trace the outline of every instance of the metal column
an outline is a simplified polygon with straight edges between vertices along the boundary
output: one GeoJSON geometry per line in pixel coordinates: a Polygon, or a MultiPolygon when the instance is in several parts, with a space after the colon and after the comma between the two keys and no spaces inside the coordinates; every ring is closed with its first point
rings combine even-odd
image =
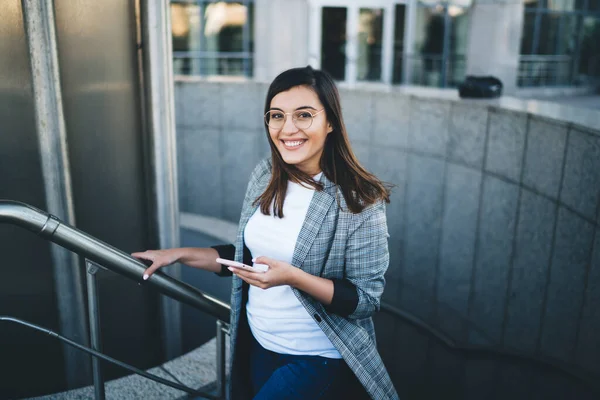
{"type": "MultiPolygon", "coordinates": [[[[97,291],[97,286],[96,275],[102,267],[89,260],[85,259],[85,264],[87,272],[86,280],[87,284],[88,302],[89,321],[91,344],[92,349],[102,353],[101,329],[99,305],[99,301],[97,291]]],[[[92,365],[94,386],[95,400],[105,400],[105,389],[101,363],[99,358],[94,357],[92,360],[92,365]]]]}
{"type": "MultiPolygon", "coordinates": [[[[58,61],[53,0],[22,0],[22,6],[32,74],[36,126],[37,130],[47,206],[49,212],[59,217],[71,225],[75,225],[75,221],[65,123],[64,119],[58,61]]],[[[76,256],[59,246],[53,245],[51,247],[61,331],[63,335],[84,345],[88,345],[85,317],[81,269],[76,256]]],[[[69,388],[83,385],[88,383],[90,372],[89,357],[70,347],[64,347],[65,363],[67,382],[69,388]]]]}
{"type": "MultiPolygon", "coordinates": [[[[149,146],[152,168],[152,183],[155,199],[154,210],[156,217],[158,244],[160,248],[179,247],[179,214],[177,172],[175,123],[174,118],[174,99],[171,32],[169,5],[167,1],[141,1],[141,14],[144,90],[147,134],[149,138],[149,146]]],[[[169,359],[179,356],[182,351],[181,328],[181,304],[171,299],[162,296],[161,303],[163,336],[165,340],[165,355],[169,359]]],[[[181,280],[181,266],[172,266],[164,271],[175,278],[181,280]]]]}

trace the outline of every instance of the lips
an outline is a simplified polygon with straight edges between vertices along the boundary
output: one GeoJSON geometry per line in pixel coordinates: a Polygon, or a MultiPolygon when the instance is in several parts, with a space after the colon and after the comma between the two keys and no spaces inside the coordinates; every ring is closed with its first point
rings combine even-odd
{"type": "Polygon", "coordinates": [[[302,139],[300,140],[281,140],[281,142],[285,148],[289,150],[293,150],[301,147],[307,140],[306,139],[302,139]]]}

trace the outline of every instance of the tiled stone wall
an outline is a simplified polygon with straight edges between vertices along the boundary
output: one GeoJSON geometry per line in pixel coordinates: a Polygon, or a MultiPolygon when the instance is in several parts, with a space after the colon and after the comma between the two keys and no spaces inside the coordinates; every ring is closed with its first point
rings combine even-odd
{"type": "MultiPolygon", "coordinates": [[[[355,152],[368,169],[395,186],[388,210],[391,259],[385,300],[411,312],[462,342],[495,344],[572,363],[600,374],[600,156],[600,132],[474,101],[459,101],[427,98],[414,95],[343,89],[341,93],[347,126],[355,152]]],[[[261,117],[267,85],[255,83],[178,82],[176,86],[181,211],[218,217],[237,223],[248,176],[259,159],[269,154],[261,117]]],[[[415,364],[428,350],[429,343],[411,344],[415,364]]]]}

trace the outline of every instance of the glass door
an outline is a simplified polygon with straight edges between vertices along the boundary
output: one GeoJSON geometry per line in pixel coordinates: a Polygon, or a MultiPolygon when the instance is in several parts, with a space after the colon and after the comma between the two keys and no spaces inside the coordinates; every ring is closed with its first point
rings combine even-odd
{"type": "Polygon", "coordinates": [[[338,81],[352,84],[356,82],[376,82],[391,83],[397,69],[402,70],[402,66],[395,66],[396,61],[402,63],[402,56],[396,54],[398,42],[403,42],[405,21],[394,21],[398,15],[405,17],[405,12],[398,13],[398,2],[382,0],[311,0],[311,21],[309,41],[309,63],[328,72],[338,81]],[[402,33],[395,29],[398,23],[402,28],[402,33]]]}
{"type": "Polygon", "coordinates": [[[321,63],[320,68],[330,73],[335,80],[342,81],[346,80],[346,69],[347,61],[346,52],[348,13],[347,7],[323,7],[322,12],[320,56],[321,63]]]}

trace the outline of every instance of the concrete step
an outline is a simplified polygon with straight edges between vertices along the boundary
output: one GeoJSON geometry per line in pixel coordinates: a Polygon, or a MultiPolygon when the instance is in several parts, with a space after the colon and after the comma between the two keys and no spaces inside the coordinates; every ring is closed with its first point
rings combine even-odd
{"type": "MultiPolygon", "coordinates": [[[[158,376],[210,394],[216,394],[216,339],[214,338],[205,344],[186,354],[147,371],[158,376]]],[[[105,386],[106,400],[158,400],[203,399],[200,397],[191,396],[184,392],[134,374],[107,382],[105,386]]],[[[94,398],[94,386],[90,386],[79,389],[32,398],[29,400],[88,400],[94,398]]],[[[227,370],[229,370],[229,356],[227,356],[227,370]]],[[[227,355],[229,355],[228,342],[227,340],[227,355]]]]}

